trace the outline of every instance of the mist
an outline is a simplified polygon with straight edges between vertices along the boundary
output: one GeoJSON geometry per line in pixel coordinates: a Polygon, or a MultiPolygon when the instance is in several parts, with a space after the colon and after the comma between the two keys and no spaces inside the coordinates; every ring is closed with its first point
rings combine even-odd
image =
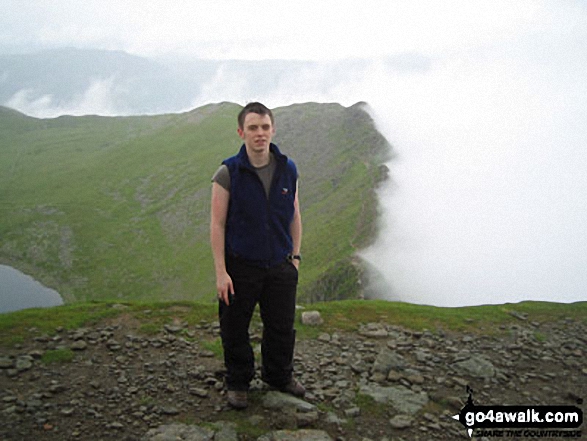
{"type": "Polygon", "coordinates": [[[120,105],[120,100],[116,97],[117,93],[115,89],[113,78],[92,80],[87,89],[65,102],[60,102],[53,94],[45,94],[37,97],[32,89],[22,89],[16,93],[4,103],[8,107],[18,110],[26,114],[40,118],[51,118],[63,115],[81,116],[91,114],[97,114],[105,116],[124,115],[132,114],[129,110],[125,109],[124,105],[120,105]]]}
{"type": "Polygon", "coordinates": [[[456,306],[539,300],[565,302],[585,300],[587,291],[587,161],[583,152],[587,138],[587,98],[583,74],[576,71],[561,76],[555,61],[546,66],[513,57],[499,60],[473,59],[447,62],[419,78],[393,79],[386,99],[371,98],[373,114],[382,132],[394,146],[397,156],[388,164],[392,179],[379,190],[382,212],[379,238],[373,247],[364,251],[361,255],[377,273],[372,295],[383,298],[441,306],[456,306]]]}

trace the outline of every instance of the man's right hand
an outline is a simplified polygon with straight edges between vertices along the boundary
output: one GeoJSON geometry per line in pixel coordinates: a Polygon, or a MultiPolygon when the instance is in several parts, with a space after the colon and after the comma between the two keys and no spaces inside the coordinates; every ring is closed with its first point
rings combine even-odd
{"type": "Polygon", "coordinates": [[[229,296],[234,294],[234,289],[231,277],[230,277],[226,271],[224,273],[217,275],[217,289],[218,299],[222,301],[227,305],[230,305],[230,300],[229,296]]]}

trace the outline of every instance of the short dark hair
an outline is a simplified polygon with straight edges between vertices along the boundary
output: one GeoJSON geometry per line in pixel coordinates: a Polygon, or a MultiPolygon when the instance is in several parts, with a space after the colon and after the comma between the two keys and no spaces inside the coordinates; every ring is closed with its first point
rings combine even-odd
{"type": "Polygon", "coordinates": [[[255,113],[261,115],[269,115],[271,122],[272,126],[274,126],[274,118],[271,110],[261,103],[257,102],[251,102],[246,105],[238,114],[238,125],[240,129],[243,129],[245,119],[247,114],[251,113],[255,113]]]}

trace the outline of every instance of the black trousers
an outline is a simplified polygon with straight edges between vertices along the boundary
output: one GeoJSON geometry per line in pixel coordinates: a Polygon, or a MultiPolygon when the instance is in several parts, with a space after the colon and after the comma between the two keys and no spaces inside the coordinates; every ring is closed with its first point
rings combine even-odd
{"type": "Polygon", "coordinates": [[[227,272],[232,279],[235,293],[234,301],[228,306],[223,301],[219,301],[219,311],[220,329],[224,353],[225,366],[227,370],[226,381],[228,390],[248,390],[250,382],[254,376],[254,356],[249,337],[249,326],[257,302],[260,307],[261,318],[263,323],[262,350],[262,380],[275,387],[285,386],[292,379],[295,336],[294,323],[298,272],[294,265],[288,261],[270,268],[262,268],[251,265],[238,258],[226,257],[227,272]]]}

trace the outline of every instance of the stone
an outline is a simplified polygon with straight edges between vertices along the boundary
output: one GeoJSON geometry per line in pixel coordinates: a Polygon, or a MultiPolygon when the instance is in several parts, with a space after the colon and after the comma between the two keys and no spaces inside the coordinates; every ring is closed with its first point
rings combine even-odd
{"type": "Polygon", "coordinates": [[[406,429],[411,427],[413,422],[412,418],[406,415],[397,415],[395,416],[389,420],[389,423],[392,428],[399,429],[406,429]]]}
{"type": "Polygon", "coordinates": [[[348,421],[346,419],[342,419],[337,416],[334,412],[328,412],[325,419],[325,422],[329,424],[334,424],[339,425],[344,424],[348,421]]]}
{"type": "Polygon", "coordinates": [[[15,367],[18,372],[22,372],[30,370],[33,366],[32,360],[30,358],[26,357],[19,357],[16,362],[15,367]]]}
{"type": "Polygon", "coordinates": [[[331,341],[331,337],[330,334],[326,333],[321,333],[318,337],[317,339],[320,341],[327,343],[328,343],[331,341]]]}
{"type": "Polygon", "coordinates": [[[288,394],[274,391],[269,391],[263,398],[263,406],[268,409],[277,409],[281,410],[286,409],[294,409],[303,412],[310,412],[316,410],[316,406],[312,404],[288,394]]]}
{"type": "Polygon", "coordinates": [[[512,310],[508,312],[510,315],[522,321],[526,321],[528,317],[528,314],[519,312],[512,310]]]}
{"type": "Polygon", "coordinates": [[[106,343],[106,345],[109,349],[113,351],[117,351],[121,349],[120,343],[117,341],[113,339],[109,339],[106,343]]]}
{"type": "Polygon", "coordinates": [[[73,350],[78,351],[82,351],[87,349],[88,345],[84,340],[77,340],[69,347],[73,350]]]}
{"type": "Polygon", "coordinates": [[[411,390],[403,386],[381,387],[377,385],[365,385],[360,388],[360,392],[371,397],[377,402],[383,404],[389,404],[401,414],[407,414],[411,415],[417,412],[428,403],[429,399],[427,393],[423,391],[417,392],[411,390]]]}
{"type": "Polygon", "coordinates": [[[41,360],[45,352],[44,351],[39,349],[36,349],[31,351],[27,354],[32,357],[34,358],[32,359],[41,360]]]}
{"type": "Polygon", "coordinates": [[[220,421],[213,424],[215,431],[213,441],[238,441],[238,436],[236,430],[237,425],[234,423],[226,421],[220,421]]]}
{"type": "MultiPolygon", "coordinates": [[[[297,427],[301,427],[301,428],[310,426],[316,423],[319,419],[319,415],[317,411],[313,411],[309,412],[296,412],[296,421],[297,427]]],[[[216,441],[216,437],[215,440],[216,441]]]]}
{"type": "Polygon", "coordinates": [[[5,369],[12,368],[14,365],[14,361],[9,357],[4,356],[0,356],[0,369],[5,369]]]}
{"type": "Polygon", "coordinates": [[[390,370],[387,376],[387,380],[394,382],[395,382],[399,381],[402,377],[400,373],[394,370],[390,370]]]}
{"type": "Polygon", "coordinates": [[[424,384],[425,380],[423,376],[419,374],[413,374],[406,377],[406,378],[411,384],[415,384],[420,385],[424,384]]]}
{"type": "Polygon", "coordinates": [[[306,312],[302,312],[301,316],[302,324],[312,326],[318,326],[323,324],[324,322],[321,316],[321,314],[317,311],[304,311],[306,312]]]}
{"type": "Polygon", "coordinates": [[[496,370],[493,364],[483,356],[477,355],[472,355],[471,357],[453,364],[453,367],[460,373],[479,378],[493,378],[496,374],[496,370]]]}
{"type": "Polygon", "coordinates": [[[179,414],[179,410],[176,408],[172,406],[162,407],[161,412],[165,415],[177,415],[179,414]]]}
{"type": "Polygon", "coordinates": [[[207,428],[193,425],[179,424],[172,424],[170,425],[165,425],[148,431],[145,439],[148,441],[174,441],[179,440],[202,441],[214,441],[214,431],[207,428]]]}
{"type": "Polygon", "coordinates": [[[377,372],[387,376],[390,370],[402,370],[406,364],[404,357],[398,353],[386,347],[384,347],[377,356],[373,365],[373,372],[377,372]]]}
{"type": "Polygon", "coordinates": [[[319,430],[304,429],[295,431],[287,430],[281,430],[264,435],[258,438],[257,441],[332,441],[332,439],[327,432],[319,430]]]}
{"type": "Polygon", "coordinates": [[[190,388],[190,393],[201,398],[206,398],[209,396],[209,392],[205,389],[201,388],[192,388],[191,390],[190,388]]]}
{"type": "Polygon", "coordinates": [[[344,413],[347,418],[355,418],[359,416],[360,416],[361,410],[360,412],[360,408],[356,407],[352,407],[354,408],[347,409],[344,413]]]}
{"type": "Polygon", "coordinates": [[[180,326],[178,326],[167,324],[165,326],[164,324],[164,329],[168,332],[172,334],[176,334],[180,332],[183,328],[180,326]]]}
{"type": "Polygon", "coordinates": [[[370,323],[365,326],[360,328],[359,333],[360,335],[371,338],[387,338],[389,335],[388,331],[381,324],[377,323],[370,323]]]}

